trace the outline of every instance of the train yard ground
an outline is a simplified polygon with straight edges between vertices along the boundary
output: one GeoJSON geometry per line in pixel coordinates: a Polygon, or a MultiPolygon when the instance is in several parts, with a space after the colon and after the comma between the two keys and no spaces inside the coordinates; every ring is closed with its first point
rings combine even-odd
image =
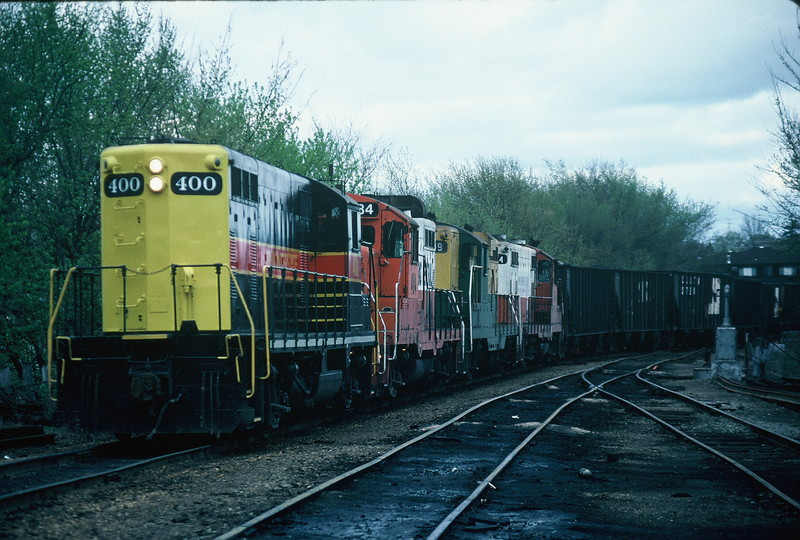
{"type": "MultiPolygon", "coordinates": [[[[464,538],[668,538],[790,538],[800,522],[800,516],[792,507],[713,456],[677,440],[676,436],[601,394],[594,393],[558,418],[523,456],[511,463],[473,507],[453,522],[443,537],[464,538]]],[[[161,465],[48,498],[27,507],[0,511],[0,536],[11,538],[214,538],[234,529],[277,505],[429,431],[475,405],[493,397],[567,373],[603,364],[598,361],[577,365],[549,366],[507,379],[370,414],[358,414],[339,423],[260,442],[229,454],[205,456],[161,465]]],[[[280,525],[268,525],[256,531],[262,538],[281,533],[289,537],[424,538],[442,517],[441,509],[415,509],[412,521],[386,526],[394,517],[386,509],[404,504],[408,497],[396,489],[401,487],[422,494],[436,490],[436,479],[407,469],[407,482],[386,482],[373,497],[363,499],[354,514],[334,513],[347,521],[347,527],[335,522],[327,531],[294,530],[285,527],[304,520],[284,516],[280,525]]],[[[649,374],[649,379],[795,439],[800,438],[800,412],[796,408],[725,390],[712,380],[694,379],[694,369],[705,367],[702,354],[679,363],[665,364],[649,374]]],[[[474,423],[462,421],[459,435],[437,433],[439,445],[455,444],[448,459],[459,461],[455,440],[469,438],[465,431],[469,425],[512,427],[488,430],[515,432],[520,440],[533,428],[512,417],[532,415],[523,399],[503,401],[519,409],[515,412],[499,409],[474,423]]],[[[447,463],[447,470],[456,473],[470,467],[464,457],[462,463],[447,463]]],[[[439,494],[432,499],[457,504],[469,492],[448,498],[439,494]]],[[[766,470],[791,466],[796,474],[798,466],[776,461],[766,470]]],[[[351,488],[339,485],[342,497],[351,488]]],[[[567,383],[550,385],[565,390],[567,383]]],[[[532,400],[543,404],[543,396],[532,400]]]]}

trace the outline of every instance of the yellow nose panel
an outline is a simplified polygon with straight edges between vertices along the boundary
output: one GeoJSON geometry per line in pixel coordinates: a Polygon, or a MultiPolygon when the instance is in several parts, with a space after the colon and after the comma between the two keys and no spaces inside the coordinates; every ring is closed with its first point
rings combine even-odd
{"type": "Polygon", "coordinates": [[[230,329],[230,298],[228,232],[228,154],[224,147],[213,145],[176,144],[151,144],[108,148],[100,155],[102,260],[103,267],[117,267],[103,270],[103,323],[105,332],[160,332],[179,329],[184,320],[194,321],[199,330],[230,329]]]}

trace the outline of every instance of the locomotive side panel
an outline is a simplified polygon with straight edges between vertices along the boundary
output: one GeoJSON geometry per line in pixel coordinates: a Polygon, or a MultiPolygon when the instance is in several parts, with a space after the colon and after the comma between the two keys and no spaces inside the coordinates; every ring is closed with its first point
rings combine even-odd
{"type": "Polygon", "coordinates": [[[458,228],[444,224],[437,224],[436,233],[436,250],[435,263],[436,267],[435,282],[436,289],[445,290],[457,290],[462,291],[459,284],[460,234],[458,228]]]}

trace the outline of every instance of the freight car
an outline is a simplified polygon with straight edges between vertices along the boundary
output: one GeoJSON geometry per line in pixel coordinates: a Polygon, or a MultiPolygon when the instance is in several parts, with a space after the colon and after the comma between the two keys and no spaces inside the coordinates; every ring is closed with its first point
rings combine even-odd
{"type": "Polygon", "coordinates": [[[414,196],[348,195],[324,183],[287,172],[228,148],[173,140],[105,149],[100,158],[101,266],[52,271],[48,355],[51,394],[59,421],[78,425],[89,431],[131,434],[194,433],[220,434],[258,426],[275,427],[285,414],[411,392],[421,385],[442,384],[457,378],[497,372],[513,365],[584,352],[601,352],[707,341],[722,321],[724,288],[731,289],[733,323],[752,333],[796,323],[799,293],[792,287],[718,275],[680,272],[638,272],[566,265],[529,243],[437,221],[414,196]]]}

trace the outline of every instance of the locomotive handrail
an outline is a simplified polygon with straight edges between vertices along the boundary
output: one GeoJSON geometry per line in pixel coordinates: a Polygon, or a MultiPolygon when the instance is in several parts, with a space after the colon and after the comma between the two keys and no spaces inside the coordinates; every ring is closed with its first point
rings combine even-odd
{"type": "MultiPolygon", "coordinates": [[[[402,279],[402,272],[404,264],[404,259],[407,253],[406,251],[403,251],[399,265],[397,282],[395,284],[395,324],[394,345],[392,357],[386,360],[386,365],[388,369],[388,362],[394,361],[398,356],[400,314],[399,313],[399,289],[402,279]]],[[[388,341],[388,332],[386,338],[388,341]]]]}
{"type": "MultiPolygon", "coordinates": [[[[255,326],[254,321],[246,302],[243,301],[244,311],[248,319],[251,331],[250,338],[251,382],[250,388],[246,393],[246,398],[250,398],[255,395],[256,387],[256,369],[255,346],[255,326]]],[[[232,281],[237,291],[239,298],[244,298],[242,291],[235,276],[231,267],[227,265],[220,265],[228,270],[232,281]]],[[[236,362],[237,370],[237,382],[242,382],[238,369],[238,362],[236,362]]],[[[216,265],[205,265],[207,266],[218,266],[216,265]]]]}
{"type": "MultiPolygon", "coordinates": [[[[118,269],[122,271],[124,283],[125,270],[125,266],[98,266],[94,267],[72,267],[68,270],[57,300],[54,304],[55,281],[55,277],[59,270],[52,268],[50,272],[49,317],[47,332],[47,357],[48,391],[49,397],[51,401],[57,401],[57,396],[54,398],[53,387],[53,383],[57,381],[53,377],[53,356],[54,328],[68,288],[73,275],[80,270],[97,270],[118,269]]],[[[59,379],[63,384],[64,370],[63,368],[59,379]]],[[[72,360],[71,339],[69,354],[72,360]]],[[[125,288],[123,284],[123,299],[125,294],[125,288]]],[[[123,326],[125,323],[125,316],[123,313],[123,326]]]]}
{"type": "Polygon", "coordinates": [[[269,313],[268,296],[267,273],[269,266],[265,265],[262,267],[263,305],[265,341],[265,355],[266,369],[265,376],[260,378],[260,380],[267,380],[271,375],[271,352],[269,332],[269,313]]]}
{"type": "Polygon", "coordinates": [[[240,334],[227,334],[224,339],[226,355],[224,356],[218,356],[217,359],[224,360],[231,358],[230,341],[234,340],[238,341],[239,352],[234,359],[234,364],[237,378],[237,382],[241,382],[241,374],[239,364],[239,360],[241,357],[244,350],[240,334]]]}
{"type": "Polygon", "coordinates": [[[310,271],[308,270],[300,270],[296,268],[283,267],[279,266],[265,266],[263,267],[265,274],[268,269],[280,271],[285,273],[290,272],[322,277],[335,279],[348,278],[344,275],[331,274],[310,271]]]}
{"type": "Polygon", "coordinates": [[[263,269],[267,280],[274,279],[275,283],[269,287],[272,289],[278,288],[278,295],[283,294],[284,286],[278,284],[286,284],[286,289],[294,301],[275,304],[273,315],[279,319],[273,330],[295,336],[295,340],[310,339],[311,334],[316,334],[316,339],[344,340],[344,335],[348,321],[348,287],[351,282],[362,282],[343,275],[321,273],[300,269],[265,265],[263,269]]]}
{"type": "MultiPolygon", "coordinates": [[[[446,297],[450,303],[458,317],[461,329],[461,339],[460,339],[462,355],[461,356],[461,363],[464,364],[466,361],[465,327],[465,324],[463,316],[461,312],[459,303],[453,290],[445,290],[446,294],[446,297]]],[[[468,370],[466,365],[462,365],[462,369],[461,374],[466,374],[468,370]]]]}
{"type": "Polygon", "coordinates": [[[134,241],[130,242],[125,242],[121,241],[122,235],[116,235],[114,242],[116,246],[133,246],[137,244],[142,240],[144,240],[144,236],[145,235],[141,234],[136,237],[134,241]]]}
{"type": "Polygon", "coordinates": [[[145,298],[143,297],[138,298],[134,304],[128,304],[121,300],[117,300],[115,303],[115,307],[122,308],[126,310],[138,307],[145,302],[145,298]]]}
{"type": "MultiPolygon", "coordinates": [[[[222,360],[227,359],[231,357],[230,348],[230,340],[234,339],[238,340],[239,344],[239,350],[241,353],[244,349],[241,340],[241,334],[227,334],[225,337],[225,355],[221,356],[217,356],[217,359],[222,360]]],[[[238,363],[237,365],[237,371],[238,369],[238,363]]]]}
{"type": "Polygon", "coordinates": [[[112,207],[116,210],[123,210],[134,209],[144,203],[142,198],[137,198],[131,206],[123,206],[121,200],[117,199],[112,207]]]}
{"type": "MultiPolygon", "coordinates": [[[[73,356],[72,349],[72,338],[68,336],[56,336],[55,339],[57,341],[65,341],[67,344],[67,353],[71,361],[82,361],[84,358],[73,356]]],[[[63,383],[64,370],[63,369],[60,378],[60,382],[63,383]]]]}
{"type": "Polygon", "coordinates": [[[521,296],[516,295],[518,306],[519,307],[515,308],[513,301],[513,295],[510,295],[510,300],[512,300],[509,304],[511,308],[512,313],[514,316],[518,329],[519,341],[517,344],[517,349],[521,354],[523,350],[523,327],[521,315],[521,296]]]}
{"type": "Polygon", "coordinates": [[[469,284],[468,296],[469,318],[469,350],[466,352],[473,353],[473,322],[472,311],[473,313],[472,305],[473,301],[472,297],[473,281],[474,271],[477,269],[483,269],[483,266],[477,265],[471,265],[470,269],[469,284]]]}
{"type": "MultiPolygon", "coordinates": [[[[395,285],[395,314],[394,343],[393,352],[391,358],[387,358],[387,366],[388,362],[396,360],[398,355],[399,337],[399,326],[400,322],[399,311],[399,290],[400,282],[398,281],[395,285]]],[[[388,332],[385,339],[388,340],[388,332]]]]}
{"type": "MultiPolygon", "coordinates": [[[[368,295],[374,304],[375,305],[376,321],[380,321],[383,331],[384,338],[383,345],[383,355],[380,355],[380,347],[377,348],[373,357],[380,357],[383,363],[382,370],[378,372],[378,366],[382,363],[373,358],[372,375],[384,374],[386,367],[385,363],[386,361],[387,346],[386,339],[386,325],[381,312],[378,308],[377,300],[370,288],[368,283],[362,281],[362,285],[366,288],[368,295]]],[[[378,334],[382,333],[378,329],[376,324],[375,332],[378,334]]]]}
{"type": "MultiPolygon", "coordinates": [[[[176,298],[177,294],[175,282],[176,268],[189,268],[212,267],[219,269],[224,268],[228,270],[231,279],[237,292],[239,298],[244,298],[243,294],[232,268],[228,265],[219,263],[210,263],[208,264],[178,265],[174,264],[170,265],[172,277],[173,292],[174,324],[177,330],[177,313],[176,298]]],[[[247,303],[243,301],[242,305],[250,327],[250,378],[251,382],[250,387],[246,392],[246,399],[255,396],[256,386],[255,329],[255,324],[251,313],[247,303]]],[[[236,364],[237,382],[241,383],[242,379],[237,359],[236,364]]],[[[226,343],[229,336],[233,336],[237,334],[229,334],[226,338],[226,343]]],[[[218,293],[218,303],[221,297],[218,293]]]]}
{"type": "Polygon", "coordinates": [[[52,385],[54,381],[52,375],[53,349],[52,340],[53,342],[53,331],[56,319],[64,298],[68,285],[73,273],[77,270],[77,267],[71,267],[68,272],[60,292],[59,297],[54,307],[53,304],[54,281],[57,270],[51,268],[50,275],[50,314],[47,335],[47,345],[48,391],[49,396],[52,401],[58,401],[53,396],[52,385]]]}

